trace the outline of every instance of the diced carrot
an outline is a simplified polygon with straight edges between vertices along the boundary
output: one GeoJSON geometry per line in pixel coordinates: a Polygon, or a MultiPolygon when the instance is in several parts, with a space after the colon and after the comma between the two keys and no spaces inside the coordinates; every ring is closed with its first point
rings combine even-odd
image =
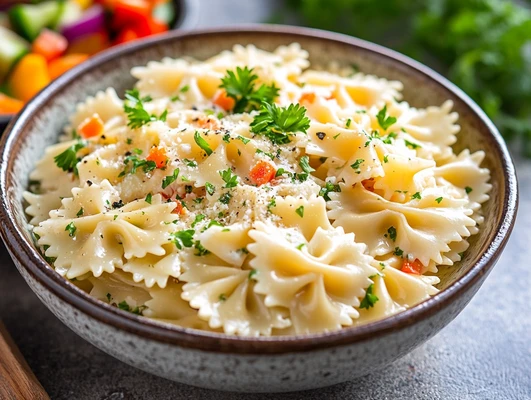
{"type": "Polygon", "coordinates": [[[183,206],[180,200],[175,200],[176,206],[172,212],[174,214],[178,214],[183,215],[186,213],[186,209],[183,206]]]}
{"type": "Polygon", "coordinates": [[[168,158],[166,154],[166,152],[164,148],[156,147],[152,147],[146,159],[146,160],[155,162],[157,168],[162,168],[166,166],[168,162],[168,158]]]}
{"type": "Polygon", "coordinates": [[[83,54],[79,53],[77,54],[70,54],[56,59],[50,62],[48,66],[49,76],[54,79],[61,75],[65,72],[86,60],[90,56],[87,54],[83,54]]]}
{"type": "Polygon", "coordinates": [[[204,116],[199,118],[196,122],[197,126],[204,129],[216,130],[220,128],[220,122],[216,119],[212,117],[206,117],[204,116]]]}
{"type": "Polygon", "coordinates": [[[0,93],[0,115],[5,114],[13,114],[17,113],[21,110],[25,103],[21,101],[8,96],[2,93],[0,93]]]}
{"type": "Polygon", "coordinates": [[[260,186],[269,182],[274,178],[276,173],[276,169],[269,163],[264,161],[259,161],[251,170],[249,176],[252,181],[257,185],[260,186]]]}
{"type": "Polygon", "coordinates": [[[93,116],[87,118],[82,122],[81,122],[77,128],[77,132],[84,138],[89,138],[94,137],[99,135],[103,132],[104,128],[104,123],[96,112],[93,116]]]}
{"type": "Polygon", "coordinates": [[[213,103],[225,110],[228,111],[233,109],[235,105],[235,100],[229,97],[228,98],[226,91],[222,89],[219,89],[214,95],[213,99],[213,103]]]}
{"type": "Polygon", "coordinates": [[[47,61],[54,59],[62,55],[66,50],[68,46],[68,40],[60,34],[56,32],[47,29],[43,29],[32,45],[32,52],[38,54],[42,55],[47,61]]]}
{"type": "Polygon", "coordinates": [[[422,272],[423,266],[421,262],[417,259],[413,260],[415,261],[410,261],[410,260],[406,258],[403,262],[401,269],[401,271],[406,273],[420,275],[422,272]]]}
{"type": "Polygon", "coordinates": [[[299,104],[300,103],[306,102],[311,104],[312,103],[315,101],[315,97],[316,97],[315,93],[311,92],[307,92],[302,94],[299,100],[299,104]]]}
{"type": "Polygon", "coordinates": [[[8,82],[9,88],[12,95],[16,98],[26,102],[30,100],[33,96],[50,82],[50,77],[47,66],[46,60],[41,54],[27,54],[15,65],[8,82]]]}
{"type": "Polygon", "coordinates": [[[117,45],[129,42],[140,38],[139,34],[133,29],[131,28],[123,28],[118,34],[113,42],[113,45],[117,45]]]}
{"type": "Polygon", "coordinates": [[[110,47],[110,43],[108,35],[106,32],[96,32],[96,33],[85,35],[76,39],[70,43],[68,47],[67,54],[77,54],[82,53],[84,54],[93,55],[106,49],[110,47]]]}
{"type": "Polygon", "coordinates": [[[371,192],[374,192],[374,183],[375,183],[373,178],[371,178],[362,181],[362,185],[363,185],[365,189],[371,192]]]}

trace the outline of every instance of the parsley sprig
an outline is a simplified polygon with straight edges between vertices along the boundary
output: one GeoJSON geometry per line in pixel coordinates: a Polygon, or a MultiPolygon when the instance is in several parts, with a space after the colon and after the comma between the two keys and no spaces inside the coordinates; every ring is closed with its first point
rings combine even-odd
{"type": "Polygon", "coordinates": [[[225,170],[219,171],[218,172],[222,179],[225,183],[224,187],[227,188],[232,188],[237,186],[238,182],[238,177],[236,174],[232,174],[232,171],[230,167],[225,170]]]}
{"type": "Polygon", "coordinates": [[[262,101],[272,103],[278,95],[279,89],[274,84],[270,85],[263,84],[257,89],[255,89],[258,76],[253,73],[253,68],[249,69],[246,65],[244,68],[237,67],[235,71],[227,70],[225,76],[221,79],[222,83],[219,87],[225,89],[228,97],[232,98],[235,102],[233,112],[238,113],[248,112],[259,109],[262,101]]]}
{"type": "Polygon", "coordinates": [[[270,104],[264,101],[261,107],[260,112],[254,119],[250,126],[252,133],[261,134],[270,139],[273,144],[286,144],[291,142],[290,135],[297,132],[306,132],[310,125],[310,119],[305,116],[306,109],[298,104],[292,104],[287,107],[279,107],[274,104],[270,104]]]}
{"type": "Polygon", "coordinates": [[[398,120],[396,118],[391,116],[387,116],[387,105],[385,105],[378,113],[376,117],[379,124],[381,128],[385,131],[398,120]]]}
{"type": "Polygon", "coordinates": [[[166,121],[167,113],[167,109],[158,117],[147,112],[144,107],[144,103],[153,100],[150,96],[141,97],[137,88],[131,90],[127,90],[125,93],[124,111],[125,111],[129,120],[127,125],[132,128],[135,129],[139,128],[151,122],[159,120],[166,121]]]}
{"type": "Polygon", "coordinates": [[[58,155],[54,157],[54,161],[58,167],[64,171],[73,172],[77,177],[78,173],[77,168],[77,163],[81,160],[77,156],[78,151],[85,147],[85,142],[79,141],[68,148],[64,151],[58,155]]]}
{"type": "Polygon", "coordinates": [[[140,167],[145,173],[152,171],[156,169],[156,164],[154,161],[143,159],[139,159],[137,155],[133,154],[134,155],[128,155],[124,160],[125,169],[117,176],[122,177],[129,173],[134,175],[140,167]]]}
{"type": "Polygon", "coordinates": [[[366,289],[366,293],[365,296],[362,300],[359,307],[360,309],[364,309],[364,308],[368,310],[369,308],[374,307],[375,303],[380,299],[373,293],[374,288],[374,284],[372,284],[366,289]]]}

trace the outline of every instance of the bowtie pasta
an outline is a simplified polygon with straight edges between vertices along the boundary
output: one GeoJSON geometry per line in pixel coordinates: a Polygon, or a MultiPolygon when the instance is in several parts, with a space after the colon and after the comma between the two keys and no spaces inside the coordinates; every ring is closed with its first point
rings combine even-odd
{"type": "Polygon", "coordinates": [[[414,108],[401,99],[402,84],[332,65],[327,69],[310,69],[307,52],[296,43],[268,52],[249,46],[237,46],[205,61],[189,59],[166,59],[131,70],[139,82],[121,98],[110,88],[79,104],[59,143],[48,147],[30,177],[30,190],[24,195],[36,243],[57,272],[100,300],[136,314],[185,327],[246,336],[263,336],[328,332],[377,320],[404,310],[437,293],[437,267],[458,262],[482,221],[481,204],[488,199],[490,171],[480,166],[485,153],[452,152],[459,126],[450,100],[438,107],[414,108]]]}

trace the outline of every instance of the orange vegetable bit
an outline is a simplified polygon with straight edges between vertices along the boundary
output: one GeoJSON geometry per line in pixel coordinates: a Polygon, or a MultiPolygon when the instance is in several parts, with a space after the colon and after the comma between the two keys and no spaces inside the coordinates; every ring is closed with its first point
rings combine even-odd
{"type": "Polygon", "coordinates": [[[274,179],[276,173],[276,169],[269,163],[264,161],[259,161],[251,170],[249,176],[252,181],[258,186],[260,186],[269,182],[274,179]]]}
{"type": "Polygon", "coordinates": [[[65,72],[88,59],[89,55],[87,54],[82,54],[70,54],[56,59],[50,62],[48,66],[49,76],[54,79],[61,75],[65,72]]]}
{"type": "Polygon", "coordinates": [[[103,133],[104,128],[104,124],[102,120],[97,113],[91,117],[87,117],[84,121],[80,123],[77,129],[78,134],[84,138],[89,138],[93,137],[98,136],[103,133]]]}
{"type": "Polygon", "coordinates": [[[48,61],[52,60],[62,55],[66,50],[68,46],[68,40],[60,34],[56,32],[47,29],[43,29],[32,45],[32,52],[41,55],[48,61]]]}
{"type": "Polygon", "coordinates": [[[108,35],[106,32],[96,32],[96,33],[85,35],[71,42],[68,47],[67,54],[84,54],[93,55],[106,49],[110,47],[110,43],[108,35]]]}
{"type": "Polygon", "coordinates": [[[2,93],[0,93],[0,115],[7,114],[13,114],[17,113],[21,110],[25,103],[21,101],[8,96],[2,93]]]}
{"type": "Polygon", "coordinates": [[[140,38],[139,34],[133,29],[131,28],[124,28],[124,29],[120,31],[113,42],[113,45],[118,45],[136,40],[140,38]]]}
{"type": "Polygon", "coordinates": [[[229,111],[233,109],[235,105],[235,100],[229,97],[228,98],[226,91],[222,89],[218,89],[214,95],[213,99],[213,103],[226,111],[229,111]]]}
{"type": "Polygon", "coordinates": [[[175,214],[183,215],[186,213],[186,209],[183,206],[180,200],[174,200],[176,204],[176,206],[173,210],[172,213],[175,214]]]}
{"type": "Polygon", "coordinates": [[[407,273],[411,274],[420,275],[422,272],[423,266],[421,262],[417,259],[413,260],[415,261],[410,261],[410,260],[406,258],[403,262],[401,269],[401,271],[407,273]]]}
{"type": "Polygon", "coordinates": [[[199,118],[196,122],[197,126],[204,129],[215,130],[220,129],[221,125],[219,121],[216,119],[212,117],[206,117],[204,116],[199,118]]]}
{"type": "Polygon", "coordinates": [[[164,168],[167,164],[169,159],[168,158],[166,154],[166,150],[164,148],[156,147],[152,147],[147,157],[146,158],[147,161],[151,161],[155,162],[157,168],[164,168]]]}
{"type": "Polygon", "coordinates": [[[307,92],[302,94],[299,100],[299,103],[304,103],[304,102],[312,104],[315,100],[316,96],[315,93],[311,92],[307,92]]]}
{"type": "Polygon", "coordinates": [[[374,192],[374,183],[375,183],[373,178],[371,178],[362,181],[362,185],[363,185],[365,189],[371,192],[374,192]]]}
{"type": "Polygon", "coordinates": [[[46,59],[41,54],[27,54],[15,65],[8,82],[8,86],[12,95],[16,98],[25,102],[29,101],[32,97],[50,82],[50,77],[47,66],[46,59]]]}

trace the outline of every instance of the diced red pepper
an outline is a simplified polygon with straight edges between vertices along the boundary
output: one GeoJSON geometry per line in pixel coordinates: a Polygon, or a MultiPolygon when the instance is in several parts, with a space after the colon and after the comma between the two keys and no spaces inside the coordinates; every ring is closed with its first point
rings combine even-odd
{"type": "Polygon", "coordinates": [[[68,46],[67,40],[61,34],[47,29],[43,29],[32,45],[32,52],[41,55],[48,61],[52,60],[62,55],[66,50],[68,46]]]}
{"type": "Polygon", "coordinates": [[[137,32],[133,29],[129,28],[125,28],[119,32],[113,43],[115,45],[117,45],[129,42],[135,40],[139,39],[139,36],[137,32]]]}
{"type": "Polygon", "coordinates": [[[258,186],[260,186],[269,182],[274,178],[276,173],[276,169],[269,163],[264,161],[259,161],[251,170],[249,176],[252,181],[258,186]]]}
{"type": "Polygon", "coordinates": [[[112,27],[117,31],[126,26],[132,27],[143,21],[144,21],[151,17],[152,6],[148,0],[116,0],[113,5],[112,27]]]}
{"type": "Polygon", "coordinates": [[[407,258],[403,260],[401,271],[407,273],[411,274],[420,275],[422,272],[423,266],[421,262],[417,259],[413,260],[415,261],[411,261],[407,258]]]}
{"type": "Polygon", "coordinates": [[[172,212],[174,214],[184,215],[186,213],[186,209],[183,206],[180,200],[175,200],[176,206],[172,212]]]}

